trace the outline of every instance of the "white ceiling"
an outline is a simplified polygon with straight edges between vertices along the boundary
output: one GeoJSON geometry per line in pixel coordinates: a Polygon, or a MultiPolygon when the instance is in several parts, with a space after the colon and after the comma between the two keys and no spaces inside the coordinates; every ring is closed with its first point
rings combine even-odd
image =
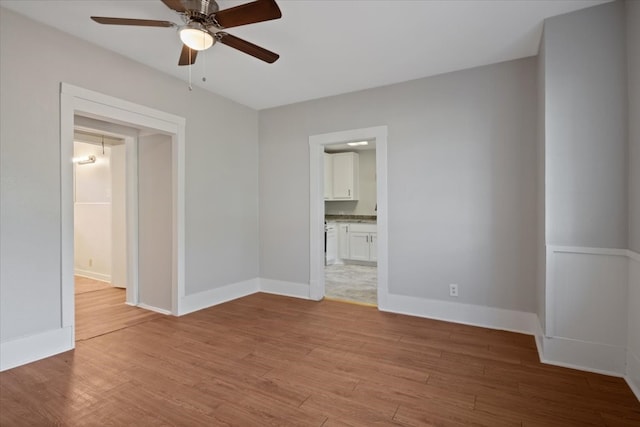
{"type": "MultiPolygon", "coordinates": [[[[192,69],[194,84],[256,109],[261,109],[401,82],[456,70],[535,55],[537,51],[544,18],[603,3],[609,0],[306,0],[277,0],[283,15],[282,19],[229,29],[227,32],[281,54],[280,60],[270,65],[221,44],[201,53],[192,69]]],[[[187,81],[189,68],[177,66],[181,45],[175,29],[99,25],[89,19],[90,15],[163,20],[181,23],[179,16],[159,0],[123,1],[0,0],[0,5],[187,81]]],[[[219,0],[221,10],[249,1],[219,0]]]]}

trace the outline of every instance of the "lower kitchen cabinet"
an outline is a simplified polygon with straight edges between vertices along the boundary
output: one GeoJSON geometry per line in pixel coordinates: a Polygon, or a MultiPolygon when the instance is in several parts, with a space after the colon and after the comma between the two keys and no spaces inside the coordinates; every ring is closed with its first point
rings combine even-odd
{"type": "Polygon", "coordinates": [[[336,262],[338,249],[337,228],[335,223],[328,223],[325,225],[326,239],[326,247],[325,249],[326,253],[326,257],[325,261],[328,266],[336,262]]]}
{"type": "Polygon", "coordinates": [[[344,223],[338,223],[338,259],[349,259],[349,228],[350,224],[344,223]]]}
{"type": "Polygon", "coordinates": [[[345,259],[357,261],[376,261],[377,257],[377,245],[376,247],[377,228],[376,224],[366,223],[353,223],[348,225],[348,240],[349,244],[348,251],[348,255],[345,259]]]}
{"type": "MultiPolygon", "coordinates": [[[[341,260],[350,261],[358,261],[377,262],[377,227],[375,223],[356,223],[336,222],[337,240],[337,263],[341,260]]],[[[327,263],[332,264],[334,260],[332,250],[330,250],[330,235],[334,233],[330,226],[327,230],[327,263]]]]}
{"type": "Polygon", "coordinates": [[[349,248],[350,250],[349,259],[361,261],[375,261],[377,258],[376,237],[376,233],[374,232],[351,231],[349,234],[349,248]]]}

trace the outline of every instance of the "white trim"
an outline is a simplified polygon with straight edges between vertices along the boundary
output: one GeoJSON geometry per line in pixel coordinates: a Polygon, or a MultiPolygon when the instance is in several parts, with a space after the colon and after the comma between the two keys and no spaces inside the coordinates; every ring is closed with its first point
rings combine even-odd
{"type": "MultiPolygon", "coordinates": [[[[73,273],[74,275],[74,220],[73,165],[72,161],[73,155],[74,123],[74,117],[75,113],[73,96],[64,93],[64,83],[61,87],[60,102],[60,214],[61,221],[60,228],[60,257],[61,275],[60,279],[61,293],[61,328],[71,327],[72,335],[75,328],[75,291],[73,273]]],[[[75,346],[73,341],[71,349],[75,346]]]]}
{"type": "Polygon", "coordinates": [[[137,307],[151,311],[152,311],[165,315],[172,315],[172,312],[168,310],[145,304],[141,303],[140,303],[136,305],[138,306],[137,307]]]}
{"type": "Polygon", "coordinates": [[[546,323],[545,321],[546,331],[546,337],[550,337],[563,338],[557,336],[555,325],[555,306],[556,304],[554,292],[556,288],[555,278],[556,264],[556,254],[564,253],[567,254],[580,254],[600,256],[612,256],[628,258],[631,251],[624,249],[566,246],[546,245],[546,287],[545,296],[546,300],[545,305],[546,323]]]}
{"type": "MultiPolygon", "coordinates": [[[[540,326],[536,341],[541,362],[569,368],[626,378],[637,397],[640,396],[638,392],[639,384],[632,386],[634,382],[631,375],[631,361],[633,357],[636,362],[638,357],[630,353],[628,341],[623,345],[616,345],[580,340],[557,336],[554,321],[554,308],[556,303],[553,290],[559,285],[555,283],[556,259],[556,254],[579,254],[614,257],[623,257],[629,261],[623,265],[628,265],[635,260],[640,260],[640,255],[627,249],[563,246],[547,245],[546,296],[546,336],[544,335],[540,326]]],[[[638,368],[638,376],[640,379],[640,362],[638,368]]],[[[624,276],[624,272],[620,274],[624,276]]]]}
{"type": "Polygon", "coordinates": [[[310,299],[310,286],[307,284],[283,281],[263,278],[259,278],[259,290],[262,292],[278,295],[293,297],[304,299],[310,299]]]}
{"type": "Polygon", "coordinates": [[[640,400],[640,384],[636,385],[628,376],[624,377],[625,380],[636,397],[639,402],[640,400]]]}
{"type": "Polygon", "coordinates": [[[624,378],[638,400],[640,400],[640,358],[636,355],[628,351],[627,356],[627,372],[624,378]]]}
{"type": "Polygon", "coordinates": [[[139,301],[138,296],[139,283],[138,278],[138,253],[139,249],[138,218],[138,137],[125,136],[125,166],[126,200],[125,204],[126,224],[127,254],[127,272],[126,303],[132,305],[137,305],[139,301]]]}
{"type": "Polygon", "coordinates": [[[619,377],[624,377],[626,368],[626,351],[624,347],[564,338],[552,337],[543,337],[543,344],[544,352],[540,358],[543,363],[591,372],[619,377]]]}
{"type": "Polygon", "coordinates": [[[111,275],[104,274],[85,270],[77,269],[74,270],[74,275],[88,278],[96,280],[110,283],[111,281],[111,275]]]}
{"type": "Polygon", "coordinates": [[[586,247],[568,246],[564,246],[548,245],[546,246],[551,252],[562,253],[591,254],[596,255],[624,256],[627,256],[629,251],[627,249],[607,248],[586,247]]]}
{"type": "Polygon", "coordinates": [[[545,263],[546,267],[545,276],[545,290],[544,295],[545,299],[544,303],[545,309],[545,329],[543,335],[547,334],[552,336],[555,335],[555,314],[552,308],[555,307],[555,297],[553,292],[549,292],[555,282],[554,278],[555,266],[555,253],[551,247],[547,245],[545,253],[546,253],[545,263]]]}
{"type": "Polygon", "coordinates": [[[396,313],[433,319],[488,328],[516,332],[534,336],[539,329],[539,322],[536,313],[523,312],[505,309],[430,299],[392,294],[388,294],[387,305],[379,310],[396,313]]]}
{"type": "Polygon", "coordinates": [[[633,327],[631,322],[635,321],[635,316],[637,313],[631,311],[637,309],[638,301],[632,302],[631,298],[632,286],[634,286],[634,295],[635,295],[637,283],[632,284],[632,280],[636,277],[632,272],[635,267],[634,262],[640,267],[640,254],[628,249],[629,261],[629,285],[628,324],[627,348],[626,371],[625,379],[638,400],[640,401],[640,354],[636,354],[633,350],[638,350],[631,347],[632,334],[637,332],[637,326],[633,327]]]}
{"type": "Polygon", "coordinates": [[[310,194],[310,261],[309,298],[313,300],[319,300],[323,298],[325,292],[324,273],[324,251],[323,247],[324,219],[324,146],[339,143],[356,140],[375,139],[376,145],[376,177],[377,199],[377,234],[378,298],[378,308],[385,309],[388,291],[388,226],[387,191],[387,144],[388,126],[383,126],[370,127],[309,136],[310,154],[309,158],[310,194]]]}
{"type": "MultiPolygon", "coordinates": [[[[74,115],[78,114],[138,128],[149,129],[172,135],[174,151],[173,162],[174,192],[174,238],[175,246],[173,250],[174,270],[174,277],[172,281],[172,308],[174,315],[181,312],[180,303],[184,294],[185,268],[185,250],[184,237],[185,201],[184,197],[185,185],[185,158],[184,153],[186,120],[184,118],[61,82],[60,93],[61,139],[61,272],[62,326],[74,326],[73,249],[73,209],[72,186],[72,166],[74,115]]],[[[129,160],[137,151],[129,149],[127,154],[128,174],[138,173],[133,166],[138,163],[129,160]]],[[[128,260],[133,261],[128,267],[132,274],[137,274],[137,254],[134,249],[128,260]]],[[[136,303],[137,294],[127,295],[128,304],[136,303]]],[[[126,230],[132,237],[137,235],[137,230],[126,230]]],[[[135,196],[129,190],[127,203],[135,196]]],[[[128,220],[135,214],[129,211],[128,220]]],[[[134,286],[137,282],[134,277],[131,282],[134,286]]],[[[132,228],[136,226],[134,221],[132,228]]]]}
{"type": "Polygon", "coordinates": [[[175,267],[173,280],[172,293],[172,311],[175,315],[181,312],[180,304],[186,293],[186,264],[185,257],[186,249],[185,240],[186,228],[185,224],[186,216],[185,209],[186,201],[185,197],[186,189],[186,177],[185,166],[186,162],[185,149],[186,134],[185,129],[186,127],[184,118],[177,125],[177,129],[172,138],[173,154],[172,158],[173,162],[172,174],[174,189],[174,229],[173,240],[175,244],[173,248],[173,262],[175,267]]]}
{"type": "Polygon", "coordinates": [[[181,298],[180,308],[181,310],[177,315],[183,315],[214,306],[226,302],[239,298],[253,294],[259,291],[259,280],[256,278],[201,292],[195,294],[187,295],[181,298]]]}
{"type": "MultiPolygon", "coordinates": [[[[158,125],[144,125],[153,129],[162,130],[171,133],[174,124],[179,123],[185,124],[186,120],[182,117],[141,105],[83,88],[63,82],[61,84],[61,92],[75,98],[98,102],[117,109],[122,110],[126,117],[130,111],[135,114],[145,116],[146,123],[158,123],[158,125]]],[[[125,120],[123,124],[131,123],[125,120]]]]}
{"type": "MultiPolygon", "coordinates": [[[[578,363],[580,361],[571,350],[570,346],[580,346],[584,352],[590,354],[594,351],[603,351],[614,354],[614,357],[620,357],[620,351],[625,352],[625,348],[602,348],[603,346],[593,343],[584,342],[572,343],[567,343],[562,341],[573,341],[560,338],[552,338],[544,337],[540,321],[537,318],[537,323],[535,336],[535,340],[540,362],[546,364],[601,374],[619,377],[624,377],[628,383],[632,383],[630,377],[618,372],[607,369],[602,369],[595,366],[588,366],[578,363]],[[561,352],[569,350],[567,354],[571,354],[571,360],[554,360],[548,357],[549,353],[556,353],[561,352]]],[[[640,394],[636,392],[636,397],[640,398],[640,394]]]]}
{"type": "Polygon", "coordinates": [[[75,345],[73,326],[66,327],[44,332],[0,343],[0,371],[6,370],[73,349],[75,345]]]}
{"type": "Polygon", "coordinates": [[[636,355],[628,350],[627,353],[627,369],[625,379],[636,396],[640,401],[640,356],[636,355]]]}

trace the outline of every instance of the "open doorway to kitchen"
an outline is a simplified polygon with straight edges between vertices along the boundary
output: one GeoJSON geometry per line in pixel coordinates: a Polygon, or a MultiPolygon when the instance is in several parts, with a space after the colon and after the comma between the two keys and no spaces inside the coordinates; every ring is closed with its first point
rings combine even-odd
{"type": "Polygon", "coordinates": [[[336,144],[326,145],[324,151],[325,259],[324,277],[326,298],[367,305],[377,306],[377,218],[376,179],[376,144],[375,139],[336,144]]]}
{"type": "MultiPolygon", "coordinates": [[[[377,305],[379,309],[384,309],[388,292],[387,207],[387,126],[380,126],[311,136],[309,140],[310,152],[310,298],[316,300],[328,297],[377,305]],[[342,175],[352,175],[353,179],[360,180],[360,154],[365,151],[372,151],[364,155],[365,163],[370,162],[376,166],[368,171],[374,176],[366,178],[365,191],[370,193],[360,207],[360,185],[343,185],[342,175]],[[368,301],[355,300],[354,295],[364,288],[363,284],[351,295],[335,295],[341,286],[335,286],[331,283],[335,278],[337,282],[347,283],[365,279],[374,290],[368,301]],[[345,144],[366,141],[370,150],[361,150],[365,144],[360,145],[360,150],[345,144]],[[338,179],[335,179],[336,158],[338,162],[338,179]],[[360,271],[368,268],[368,272],[360,271]]],[[[349,284],[342,288],[348,293],[349,284]]]]}

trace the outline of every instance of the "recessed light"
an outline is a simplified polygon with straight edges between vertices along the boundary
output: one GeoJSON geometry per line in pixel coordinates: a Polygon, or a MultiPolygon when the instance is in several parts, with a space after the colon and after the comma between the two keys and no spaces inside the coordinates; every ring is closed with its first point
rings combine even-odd
{"type": "Polygon", "coordinates": [[[359,141],[355,142],[351,142],[347,143],[347,145],[352,146],[363,146],[368,145],[368,141],[359,141]]]}

